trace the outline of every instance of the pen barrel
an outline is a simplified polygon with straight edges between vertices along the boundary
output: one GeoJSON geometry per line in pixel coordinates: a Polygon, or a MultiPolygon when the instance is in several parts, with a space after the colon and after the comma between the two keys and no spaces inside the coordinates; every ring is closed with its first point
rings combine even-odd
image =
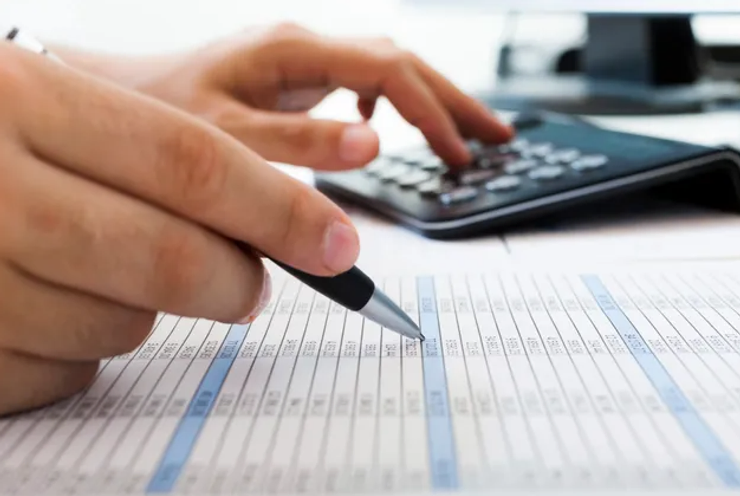
{"type": "Polygon", "coordinates": [[[358,311],[365,307],[374,294],[375,286],[372,280],[358,268],[354,267],[343,273],[331,277],[311,275],[293,268],[271,259],[276,264],[305,284],[330,299],[353,311],[358,311]]]}

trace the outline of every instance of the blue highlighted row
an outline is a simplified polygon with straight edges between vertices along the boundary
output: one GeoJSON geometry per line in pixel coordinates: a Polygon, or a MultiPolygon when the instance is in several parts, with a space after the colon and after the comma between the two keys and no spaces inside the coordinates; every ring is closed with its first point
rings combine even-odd
{"type": "Polygon", "coordinates": [[[735,461],[714,432],[704,421],[666,370],[644,341],[639,333],[614,301],[610,293],[597,276],[586,275],[581,278],[604,312],[621,336],[646,375],[653,384],[667,407],[677,419],[688,436],[707,463],[727,486],[740,488],[740,472],[735,461]]]}
{"type": "Polygon", "coordinates": [[[182,471],[187,461],[231,367],[248,332],[249,325],[234,325],[230,329],[216,357],[212,362],[189,406],[186,413],[180,422],[166,450],[156,471],[147,488],[147,493],[168,493],[173,490],[182,471]]]}

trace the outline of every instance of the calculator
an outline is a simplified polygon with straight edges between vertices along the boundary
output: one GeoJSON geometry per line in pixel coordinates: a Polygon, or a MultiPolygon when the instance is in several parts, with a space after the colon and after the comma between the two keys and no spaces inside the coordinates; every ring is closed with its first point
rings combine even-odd
{"type": "Polygon", "coordinates": [[[566,209],[598,209],[604,200],[628,202],[634,193],[660,195],[675,200],[702,204],[709,207],[740,212],[740,152],[728,147],[711,147],[609,130],[569,116],[542,112],[530,112],[517,115],[512,122],[517,134],[511,142],[495,145],[469,142],[473,159],[467,167],[451,171],[428,146],[415,147],[395,153],[382,154],[364,168],[349,171],[316,173],[315,180],[316,187],[328,196],[373,210],[425,236],[435,238],[455,238],[499,231],[524,223],[540,220],[566,209]]]}

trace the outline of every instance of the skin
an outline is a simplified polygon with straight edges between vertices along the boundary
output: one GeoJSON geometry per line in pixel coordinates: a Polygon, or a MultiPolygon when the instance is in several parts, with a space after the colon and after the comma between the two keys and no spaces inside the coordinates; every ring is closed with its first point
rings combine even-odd
{"type": "Polygon", "coordinates": [[[362,166],[378,154],[379,140],[368,124],[311,119],[306,112],[339,87],[357,92],[359,113],[369,121],[378,98],[385,97],[427,138],[432,148],[452,166],[464,165],[470,158],[462,140],[474,137],[490,143],[510,140],[512,131],[422,61],[386,40],[329,39],[290,24],[275,27],[249,31],[191,52],[147,58],[111,57],[60,47],[51,47],[65,62],[65,66],[6,43],[0,48],[0,270],[0,415],[49,404],[82,390],[96,374],[100,359],[132,350],[146,338],[158,311],[225,322],[253,321],[270,297],[270,283],[258,252],[317,275],[332,275],[351,268],[359,253],[358,235],[345,213],[320,193],[271,167],[267,160],[335,171],[362,166]]]}

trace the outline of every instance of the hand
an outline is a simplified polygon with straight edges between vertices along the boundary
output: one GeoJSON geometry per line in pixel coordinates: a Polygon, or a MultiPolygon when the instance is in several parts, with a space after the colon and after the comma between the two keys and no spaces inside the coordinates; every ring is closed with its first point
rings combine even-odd
{"type": "Polygon", "coordinates": [[[316,274],[332,275],[350,268],[358,255],[357,236],[344,213],[319,193],[278,171],[226,133],[173,107],[103,81],[8,44],[0,44],[0,237],[0,414],[40,406],[72,394],[87,385],[96,372],[99,359],[130,351],[145,339],[158,311],[228,322],[252,320],[269,296],[269,280],[258,256],[237,248],[230,237],[288,264],[316,274]]]}
{"type": "Polygon", "coordinates": [[[308,166],[318,169],[345,169],[364,165],[376,156],[379,148],[378,137],[368,125],[311,119],[306,113],[335,89],[342,87],[358,93],[358,110],[365,119],[371,119],[378,97],[387,97],[405,119],[419,129],[435,152],[450,165],[463,165],[471,160],[463,138],[476,138],[486,142],[500,143],[511,139],[512,130],[500,122],[481,104],[466,95],[415,55],[401,49],[388,40],[354,40],[326,38],[294,25],[282,25],[275,28],[251,31],[190,53],[146,59],[93,58],[70,55],[72,62],[172,104],[209,121],[232,135],[269,160],[308,166]]]}

